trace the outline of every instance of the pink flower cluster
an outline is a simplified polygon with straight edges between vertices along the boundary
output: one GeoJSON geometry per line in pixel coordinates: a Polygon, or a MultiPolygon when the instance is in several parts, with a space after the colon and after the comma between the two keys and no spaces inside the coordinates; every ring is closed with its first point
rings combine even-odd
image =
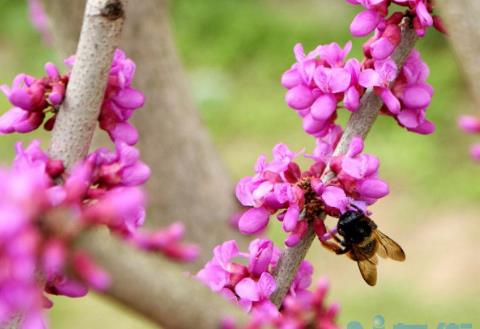
{"type": "Polygon", "coordinates": [[[43,318],[41,309],[52,304],[43,295],[43,291],[50,294],[78,297],[85,295],[90,287],[99,290],[107,288],[110,282],[108,274],[95,264],[88,255],[80,251],[71,251],[70,244],[77,235],[93,226],[102,225],[108,227],[111,231],[143,249],[163,252],[169,258],[182,261],[193,260],[199,252],[195,246],[182,243],[183,227],[179,224],[175,224],[166,229],[153,232],[142,232],[137,229],[143,224],[145,196],[140,187],[149,177],[149,168],[139,160],[138,151],[126,144],[117,141],[116,152],[110,152],[105,149],[98,150],[76,165],[69,171],[65,170],[61,161],[52,160],[41,149],[38,141],[34,141],[25,149],[20,142],[16,147],[16,155],[11,170],[0,169],[0,213],[5,220],[0,223],[0,262],[5,265],[0,280],[0,290],[4,292],[0,298],[0,324],[18,312],[27,314],[21,329],[38,328],[43,318]],[[74,270],[76,280],[66,273],[67,268],[74,270]]]}
{"type": "Polygon", "coordinates": [[[236,195],[241,204],[250,208],[243,213],[238,222],[238,226],[241,232],[247,234],[258,233],[265,228],[271,216],[277,213],[277,219],[282,222],[282,229],[290,235],[285,239],[286,246],[295,246],[306,232],[308,220],[318,220],[323,211],[330,215],[337,216],[349,209],[353,205],[362,209],[388,194],[388,185],[378,178],[379,161],[376,157],[363,153],[363,141],[359,138],[353,139],[347,154],[333,157],[333,151],[342,133],[340,126],[333,126],[324,137],[317,139],[317,146],[312,155],[308,155],[314,162],[307,171],[301,171],[300,166],[293,160],[299,155],[291,151],[283,144],[276,145],[273,150],[273,160],[268,163],[265,156],[260,156],[255,167],[256,175],[246,177],[240,180],[236,188],[236,195]],[[328,163],[336,177],[325,183],[323,175],[328,163]]]}
{"type": "Polygon", "coordinates": [[[303,120],[303,128],[309,134],[316,136],[324,135],[336,118],[338,103],[343,101],[344,107],[353,112],[358,109],[360,102],[360,88],[358,84],[358,75],[360,71],[360,64],[356,59],[351,59],[345,62],[345,58],[351,49],[350,41],[343,49],[336,43],[319,46],[311,52],[305,55],[303,48],[299,43],[294,48],[294,52],[297,62],[287,71],[282,76],[282,85],[288,89],[285,99],[288,105],[295,110],[303,120]]]}
{"type": "Polygon", "coordinates": [[[45,66],[46,77],[37,78],[24,74],[20,74],[15,77],[11,87],[4,85],[0,86],[0,90],[7,96],[9,101],[14,107],[0,117],[0,134],[6,134],[15,132],[22,133],[28,133],[38,128],[44,121],[48,113],[52,114],[50,118],[46,121],[44,126],[46,130],[52,130],[58,109],[64,98],[68,76],[62,76],[54,64],[48,62],[45,66]]]}
{"type": "MultiPolygon", "coordinates": [[[[368,35],[375,30],[375,35],[370,42],[373,48],[372,51],[380,55],[386,53],[388,49],[392,49],[398,45],[400,37],[400,30],[398,26],[404,16],[412,17],[415,30],[419,36],[424,36],[427,28],[434,26],[438,31],[445,32],[442,22],[438,16],[432,15],[433,9],[432,0],[347,0],[350,4],[360,5],[365,9],[356,15],[350,26],[350,30],[353,35],[358,37],[368,35]],[[389,9],[391,4],[407,7],[407,12],[396,11],[389,16],[389,9]],[[378,52],[374,49],[378,47],[384,49],[378,52]]],[[[392,53],[383,56],[383,58],[378,59],[384,59],[392,53]]]]}
{"type": "Polygon", "coordinates": [[[345,59],[351,49],[351,41],[342,48],[336,43],[319,46],[306,55],[300,43],[293,48],[296,61],[291,68],[284,73],[281,81],[283,86],[288,89],[285,98],[287,105],[295,110],[302,119],[304,131],[316,137],[323,137],[337,118],[337,109],[344,107],[353,113],[360,107],[360,99],[368,89],[373,89],[384,103],[382,113],[394,117],[400,125],[410,131],[422,134],[431,134],[434,130],[434,125],[426,119],[425,114],[433,94],[433,88],[426,82],[429,72],[427,65],[422,61],[419,53],[413,50],[401,70],[390,57],[401,42],[401,24],[405,16],[412,20],[418,35],[423,36],[427,27],[434,25],[443,32],[441,20],[436,16],[432,16],[432,6],[430,0],[346,0],[350,3],[362,5],[365,9],[357,15],[351,25],[350,30],[354,36],[366,36],[375,30],[375,35],[363,45],[365,59],[361,62],[356,59],[345,59]],[[395,12],[388,17],[391,3],[408,7],[407,12],[395,12]]]}
{"type": "Polygon", "coordinates": [[[426,118],[426,111],[430,104],[434,92],[432,86],[426,82],[430,72],[428,66],[421,58],[420,53],[416,50],[412,50],[405,62],[402,68],[399,72],[395,64],[391,59],[373,61],[367,61],[372,67],[364,70],[360,75],[359,83],[366,88],[373,88],[380,97],[384,103],[381,113],[394,117],[400,126],[404,127],[408,130],[420,134],[430,134],[434,132],[435,128],[434,124],[426,118]]]}
{"type": "MultiPolygon", "coordinates": [[[[480,134],[480,119],[477,117],[469,115],[464,115],[459,118],[458,123],[459,127],[465,132],[469,134],[476,134],[476,135],[480,134]]],[[[475,143],[470,149],[470,154],[473,159],[477,161],[480,161],[480,143],[475,143]]]]}
{"type": "Polygon", "coordinates": [[[426,119],[426,110],[430,104],[434,89],[426,81],[429,74],[428,66],[422,61],[419,53],[414,49],[400,71],[393,60],[389,58],[379,60],[367,59],[361,64],[357,59],[350,59],[345,62],[345,57],[352,46],[349,42],[344,49],[333,43],[328,45],[321,45],[305,56],[301,45],[296,45],[294,51],[297,61],[282,77],[282,85],[288,89],[285,98],[288,106],[294,109],[302,119],[304,129],[307,133],[316,137],[322,137],[330,130],[337,117],[337,109],[343,107],[352,112],[356,112],[360,104],[360,99],[368,88],[372,88],[384,103],[382,113],[395,117],[398,123],[410,131],[422,134],[428,134],[434,132],[434,125],[426,119]]]}
{"type": "MultiPolygon", "coordinates": [[[[260,309],[253,312],[250,321],[244,328],[249,329],[275,328],[278,329],[306,329],[310,328],[321,329],[338,329],[339,327],[336,323],[336,317],[339,311],[339,305],[335,303],[328,306],[325,300],[328,290],[328,283],[325,279],[321,279],[312,293],[286,297],[281,312],[270,312],[260,309]]],[[[238,328],[235,324],[227,320],[222,325],[222,329],[233,329],[238,328]]]]}
{"type": "MultiPolygon", "coordinates": [[[[277,264],[281,253],[274,245],[272,241],[264,239],[257,239],[250,242],[248,254],[239,251],[236,241],[232,240],[215,247],[213,252],[214,256],[195,276],[214,291],[248,311],[253,310],[271,314],[278,314],[278,310],[269,298],[276,288],[276,283],[271,273],[277,264]],[[246,264],[239,261],[245,258],[246,264]]],[[[289,291],[289,296],[301,296],[310,294],[307,290],[311,283],[312,267],[308,262],[303,261],[289,291]]]]}
{"type": "MultiPolygon", "coordinates": [[[[11,87],[4,85],[0,86],[0,90],[6,95],[14,107],[0,118],[0,133],[5,134],[16,132],[25,133],[35,130],[43,123],[48,113],[53,115],[45,122],[44,129],[51,130],[55,123],[56,115],[64,98],[70,73],[61,76],[55,65],[47,63],[45,67],[46,77],[37,78],[24,74],[20,74],[15,78],[11,87]]],[[[135,72],[135,63],[127,57],[122,50],[117,49],[113,60],[104,100],[99,118],[100,127],[107,131],[113,141],[120,141],[132,145],[136,144],[138,137],[138,132],[128,121],[136,109],[142,107],[144,103],[144,97],[141,92],[131,87],[132,82],[135,72]]],[[[73,56],[64,61],[68,66],[72,67],[75,57],[73,56]]]]}
{"type": "MultiPolygon", "coordinates": [[[[16,146],[16,155],[11,170],[0,169],[0,212],[5,220],[0,222],[0,263],[4,264],[0,276],[0,323],[6,322],[17,313],[23,314],[21,329],[44,328],[42,308],[53,305],[43,293],[76,297],[85,295],[89,287],[99,290],[107,288],[110,281],[108,274],[92,261],[88,254],[71,248],[73,240],[82,232],[94,226],[105,226],[128,242],[144,250],[161,252],[172,260],[181,261],[190,261],[196,258],[199,251],[196,246],[182,242],[185,227],[177,222],[167,228],[150,232],[138,230],[145,220],[145,196],[141,187],[149,178],[151,169],[140,160],[139,151],[132,145],[137,142],[138,136],[136,129],[127,122],[136,109],[144,104],[144,95],[131,87],[136,65],[122,51],[117,50],[111,67],[108,84],[99,119],[101,127],[108,131],[115,144],[114,152],[104,148],[95,150],[68,170],[63,165],[63,161],[52,159],[41,149],[39,141],[34,141],[25,149],[20,142],[16,146]]],[[[52,129],[61,104],[64,98],[68,75],[61,76],[54,64],[46,64],[47,76],[39,79],[22,74],[16,77],[11,88],[5,86],[1,88],[14,107],[0,118],[0,133],[31,132],[41,125],[50,111],[53,115],[44,123],[47,130],[52,129]]],[[[65,62],[72,66],[74,57],[65,62]]]]}

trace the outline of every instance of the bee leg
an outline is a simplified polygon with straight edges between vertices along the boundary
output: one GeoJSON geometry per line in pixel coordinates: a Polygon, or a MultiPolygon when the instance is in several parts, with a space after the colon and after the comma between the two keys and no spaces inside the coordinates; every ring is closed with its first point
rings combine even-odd
{"type": "Polygon", "coordinates": [[[331,251],[339,255],[349,252],[349,249],[347,248],[342,248],[340,244],[334,243],[330,241],[322,241],[322,246],[331,251]]]}
{"type": "Polygon", "coordinates": [[[351,251],[350,250],[349,248],[343,248],[337,251],[336,252],[337,255],[340,255],[345,254],[351,251]]]}

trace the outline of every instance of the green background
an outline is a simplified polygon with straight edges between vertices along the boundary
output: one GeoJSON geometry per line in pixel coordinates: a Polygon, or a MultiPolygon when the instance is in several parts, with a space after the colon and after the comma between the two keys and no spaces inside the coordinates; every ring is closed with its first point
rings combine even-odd
{"type": "MultiPolygon", "coordinates": [[[[373,207],[374,218],[382,229],[402,244],[407,254],[407,263],[382,262],[379,267],[379,282],[375,288],[367,287],[362,281],[354,263],[346,259],[332,255],[316,244],[308,256],[316,267],[315,278],[326,276],[332,281],[329,300],[341,302],[340,322],[344,327],[351,320],[361,321],[365,328],[373,327],[372,318],[378,313],[385,317],[387,329],[399,322],[425,324],[434,329],[439,322],[472,323],[475,329],[480,323],[480,258],[477,253],[480,230],[477,202],[480,198],[479,167],[468,158],[468,147],[476,138],[462,134],[455,125],[458,114],[473,112],[456,60],[444,36],[433,30],[417,45],[432,71],[429,81],[435,88],[435,97],[426,115],[438,126],[435,134],[428,136],[415,135],[400,128],[391,118],[381,116],[368,138],[367,151],[381,158],[381,177],[390,183],[391,195],[373,207]]],[[[279,82],[280,75],[293,63],[292,46],[300,41],[308,51],[319,44],[335,41],[342,44],[349,40],[348,26],[357,9],[340,0],[309,1],[263,0],[171,0],[173,28],[182,59],[189,74],[192,90],[202,115],[223,158],[236,179],[251,173],[255,159],[260,153],[269,154],[276,143],[285,142],[294,150],[314,148],[314,140],[302,132],[299,118],[283,103],[284,91],[279,82]]],[[[51,48],[43,43],[28,21],[26,7],[23,1],[0,0],[0,83],[10,84],[16,73],[23,72],[41,76],[44,62],[62,63],[51,48]]],[[[50,317],[53,328],[154,328],[151,324],[110,301],[93,294],[78,300],[57,298],[50,317]]],[[[11,160],[14,141],[20,139],[28,141],[35,137],[44,138],[45,134],[41,132],[26,136],[0,136],[0,162],[6,164],[11,160]]],[[[356,39],[351,56],[359,56],[363,39],[356,39]]],[[[280,245],[283,239],[282,233],[273,229],[271,235],[280,245]]],[[[2,95],[0,99],[0,112],[8,109],[9,105],[2,95]]],[[[346,113],[342,110],[341,121],[345,123],[346,113]]]]}

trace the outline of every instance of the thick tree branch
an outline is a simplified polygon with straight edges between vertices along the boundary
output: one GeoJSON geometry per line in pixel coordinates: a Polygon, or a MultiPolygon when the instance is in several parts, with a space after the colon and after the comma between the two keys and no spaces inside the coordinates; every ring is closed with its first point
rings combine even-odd
{"type": "Polygon", "coordinates": [[[480,56],[480,1],[476,0],[443,0],[436,2],[436,6],[441,10],[441,17],[446,23],[448,32],[451,37],[449,39],[455,51],[459,64],[462,69],[464,75],[467,79],[471,93],[477,106],[480,106],[480,72],[480,65],[478,65],[478,59],[480,56]]]}
{"type": "MultiPolygon", "coordinates": [[[[298,268],[308,251],[315,237],[312,221],[310,222],[307,232],[301,242],[296,246],[292,248],[287,248],[282,255],[276,269],[275,277],[277,284],[277,288],[271,297],[272,302],[279,308],[297,272],[298,268]]],[[[378,116],[383,103],[373,90],[368,90],[362,98],[359,110],[351,115],[343,134],[335,150],[334,155],[345,154],[353,137],[358,136],[365,138],[378,116]]],[[[400,70],[415,44],[417,37],[414,29],[410,27],[408,21],[404,21],[402,29],[402,38],[401,42],[395,51],[392,57],[400,70]]],[[[326,183],[334,177],[333,172],[328,172],[321,178],[326,183]]]]}
{"type": "Polygon", "coordinates": [[[227,301],[193,278],[189,277],[182,269],[173,263],[154,254],[140,253],[135,249],[124,242],[110,237],[107,232],[94,231],[83,234],[77,242],[77,249],[85,250],[94,256],[96,261],[108,271],[112,278],[112,284],[106,292],[108,296],[138,312],[154,322],[165,328],[174,329],[207,329],[218,328],[221,321],[228,317],[240,324],[246,323],[247,315],[234,305],[227,301]],[[117,256],[112,256],[114,250],[117,256]]]}
{"type": "Polygon", "coordinates": [[[76,54],[75,63],[67,87],[65,99],[59,111],[53,131],[50,148],[50,154],[53,158],[63,160],[65,165],[69,167],[88,153],[90,144],[97,122],[106,87],[114,52],[119,42],[124,20],[124,8],[127,1],[115,0],[89,0],[85,9],[84,20],[76,54]]]}

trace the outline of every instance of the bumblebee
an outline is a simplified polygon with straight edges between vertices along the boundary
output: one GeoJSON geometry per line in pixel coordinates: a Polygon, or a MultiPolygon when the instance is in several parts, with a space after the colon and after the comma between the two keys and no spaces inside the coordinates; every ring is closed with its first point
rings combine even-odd
{"type": "Polygon", "coordinates": [[[359,208],[355,210],[349,210],[340,216],[337,226],[338,235],[333,235],[334,241],[322,241],[322,245],[338,254],[345,254],[351,259],[357,262],[361,274],[366,283],[371,286],[375,286],[377,279],[377,269],[378,259],[377,254],[383,258],[388,258],[398,261],[404,261],[406,257],[404,252],[399,244],[377,229],[375,222],[365,215],[359,208]]]}

